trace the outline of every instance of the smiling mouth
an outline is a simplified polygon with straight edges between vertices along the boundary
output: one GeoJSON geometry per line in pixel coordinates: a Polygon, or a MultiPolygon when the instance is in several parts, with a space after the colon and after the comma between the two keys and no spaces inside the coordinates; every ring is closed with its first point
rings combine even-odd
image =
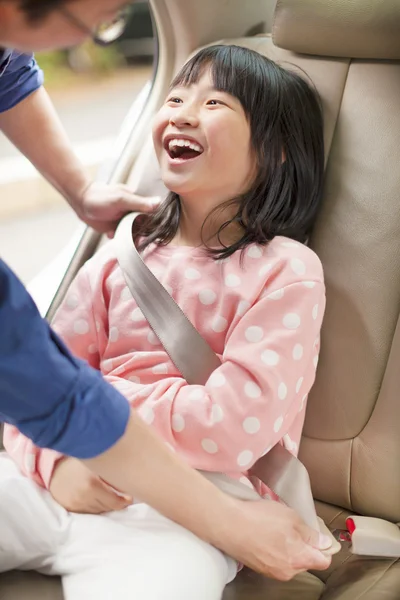
{"type": "Polygon", "coordinates": [[[175,161],[187,161],[192,160],[199,157],[204,151],[203,147],[198,143],[188,139],[176,138],[171,138],[164,143],[164,147],[170,158],[175,161]]]}

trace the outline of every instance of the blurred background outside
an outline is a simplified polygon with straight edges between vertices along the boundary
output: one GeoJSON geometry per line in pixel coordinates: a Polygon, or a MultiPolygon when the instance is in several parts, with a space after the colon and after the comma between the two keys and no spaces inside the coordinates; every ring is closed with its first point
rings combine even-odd
{"type": "MultiPolygon", "coordinates": [[[[94,175],[107,156],[117,136],[122,123],[136,97],[151,78],[156,43],[147,2],[138,2],[132,7],[129,23],[122,37],[110,47],[101,48],[90,42],[71,50],[37,54],[36,58],[45,75],[45,87],[50,95],[75,151],[89,171],[94,175]]],[[[62,197],[45,181],[41,178],[30,164],[0,132],[0,257],[8,263],[25,283],[32,279],[66,244],[78,226],[78,219],[62,197]]]]}

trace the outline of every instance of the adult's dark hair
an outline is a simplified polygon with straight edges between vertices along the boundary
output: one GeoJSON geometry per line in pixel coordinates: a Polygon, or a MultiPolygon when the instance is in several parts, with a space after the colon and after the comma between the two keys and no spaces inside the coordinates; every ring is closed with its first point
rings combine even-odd
{"type": "Polygon", "coordinates": [[[33,24],[37,24],[51,14],[55,10],[61,6],[66,4],[71,0],[18,0],[19,7],[21,11],[25,14],[27,21],[33,24]]]}
{"type": "MultiPolygon", "coordinates": [[[[252,243],[266,244],[278,235],[286,236],[303,242],[307,239],[321,201],[324,163],[323,122],[320,100],[314,87],[301,75],[292,69],[285,69],[257,52],[238,46],[215,45],[202,50],[185,64],[172,83],[171,88],[180,85],[188,86],[197,83],[206,69],[210,67],[213,84],[217,90],[229,93],[240,101],[249,122],[251,131],[251,141],[257,166],[257,174],[249,190],[240,197],[232,198],[228,203],[235,206],[234,216],[219,228],[218,237],[231,222],[242,226],[243,236],[232,245],[208,250],[217,259],[225,258],[252,243]]],[[[144,236],[141,245],[142,249],[154,241],[163,245],[171,241],[177,232],[181,213],[180,197],[172,191],[155,215],[143,219],[140,234],[144,236]]]]}

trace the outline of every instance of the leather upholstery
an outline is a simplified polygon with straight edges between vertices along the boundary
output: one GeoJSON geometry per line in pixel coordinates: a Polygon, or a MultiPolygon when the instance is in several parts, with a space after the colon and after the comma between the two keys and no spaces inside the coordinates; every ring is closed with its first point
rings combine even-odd
{"type": "Polygon", "coordinates": [[[400,39],[398,26],[400,19],[400,3],[396,0],[278,0],[275,11],[274,30],[274,43],[278,46],[300,53],[338,57],[345,57],[369,59],[400,59],[400,39]]]}
{"type": "MultiPolygon", "coordinates": [[[[384,47],[390,57],[400,57],[400,3],[396,14],[395,1],[283,0],[278,3],[275,27],[275,41],[299,50],[334,55],[336,47],[340,58],[300,56],[274,46],[270,35],[234,40],[266,54],[273,59],[297,65],[306,71],[317,86],[323,100],[327,159],[324,203],[311,242],[324,264],[327,289],[327,310],[323,328],[321,357],[316,382],[309,399],[301,456],[310,473],[318,511],[332,529],[344,529],[346,516],[352,512],[382,517],[395,522],[400,522],[400,329],[399,325],[400,285],[400,62],[354,60],[348,57],[363,55],[369,45],[374,58],[382,58],[384,47]],[[343,37],[340,53],[337,26],[347,20],[349,28],[358,16],[366,29],[354,31],[354,42],[343,37]],[[309,31],[305,27],[299,11],[309,11],[315,8],[309,31]],[[320,24],[322,16],[332,23],[332,31],[320,24]],[[396,40],[390,35],[390,22],[396,33],[396,40]],[[306,48],[296,46],[303,37],[306,48]],[[350,44],[355,44],[359,52],[351,51],[350,44]],[[298,26],[299,36],[293,35],[298,26]]],[[[305,574],[288,583],[273,582],[244,570],[226,590],[224,600],[396,600],[400,597],[400,561],[364,559],[352,556],[346,543],[327,573],[305,574]]],[[[0,578],[0,600],[60,600],[61,592],[56,580],[12,573],[0,578]]],[[[143,151],[130,177],[138,192],[155,194],[163,190],[150,144],[143,151]]]]}

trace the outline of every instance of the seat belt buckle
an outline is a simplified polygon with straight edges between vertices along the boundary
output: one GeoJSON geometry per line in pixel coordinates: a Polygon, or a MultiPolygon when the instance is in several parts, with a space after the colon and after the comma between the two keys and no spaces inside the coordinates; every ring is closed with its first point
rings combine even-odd
{"type": "Polygon", "coordinates": [[[373,557],[392,558],[396,558],[400,557],[400,528],[395,524],[382,519],[369,517],[357,516],[351,516],[346,521],[346,525],[351,538],[351,552],[356,555],[373,557]]]}

